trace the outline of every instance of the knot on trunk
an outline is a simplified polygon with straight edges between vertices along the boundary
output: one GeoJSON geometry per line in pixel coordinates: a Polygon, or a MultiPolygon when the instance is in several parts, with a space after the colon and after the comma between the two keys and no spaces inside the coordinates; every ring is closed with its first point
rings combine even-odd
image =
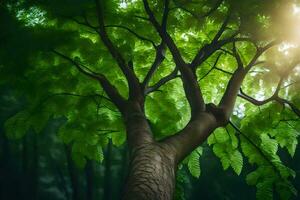
{"type": "Polygon", "coordinates": [[[216,118],[217,122],[220,126],[226,126],[229,122],[230,114],[228,114],[224,108],[214,105],[216,104],[210,103],[206,105],[206,112],[212,113],[215,118],[216,118]]]}

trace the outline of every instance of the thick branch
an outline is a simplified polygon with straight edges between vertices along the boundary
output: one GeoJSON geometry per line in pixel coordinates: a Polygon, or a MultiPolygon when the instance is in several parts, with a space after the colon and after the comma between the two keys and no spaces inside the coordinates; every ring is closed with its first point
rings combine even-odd
{"type": "Polygon", "coordinates": [[[185,128],[174,135],[171,136],[161,141],[163,143],[169,145],[175,149],[176,151],[176,162],[178,163],[180,162],[189,154],[196,148],[204,142],[207,138],[215,129],[218,125],[216,120],[214,116],[210,113],[206,113],[204,112],[199,114],[187,124],[185,128]]]}
{"type": "MultiPolygon", "coordinates": [[[[217,118],[221,124],[221,125],[225,125],[227,124],[233,110],[237,96],[238,96],[240,89],[240,88],[245,77],[252,67],[253,67],[260,55],[270,48],[276,44],[276,42],[272,42],[262,48],[259,48],[254,56],[250,62],[246,67],[243,67],[243,64],[237,51],[235,48],[235,44],[234,43],[233,50],[233,54],[236,58],[238,65],[237,69],[232,76],[228,83],[227,87],[223,96],[220,102],[217,110],[218,110],[217,114],[218,114],[217,118]]],[[[281,79],[280,83],[280,85],[282,81],[281,79]]]]}
{"type": "Polygon", "coordinates": [[[240,87],[246,75],[246,73],[243,67],[238,67],[238,68],[234,73],[228,83],[227,87],[223,96],[219,104],[219,108],[222,110],[222,114],[217,117],[222,125],[226,125],[230,117],[234,107],[236,98],[238,94],[240,87]]]}
{"type": "MultiPolygon", "coordinates": [[[[146,91],[149,83],[152,77],[159,66],[163,61],[165,59],[165,55],[166,47],[165,43],[162,41],[159,46],[156,47],[156,54],[155,59],[143,82],[142,84],[142,88],[144,92],[144,94],[147,94],[146,91]]],[[[166,32],[167,30],[167,23],[169,10],[168,5],[167,7],[168,2],[166,2],[166,6],[164,8],[162,20],[161,24],[161,28],[163,32],[166,32]]]]}
{"type": "MultiPolygon", "coordinates": [[[[181,73],[181,76],[183,83],[185,94],[189,103],[191,108],[192,116],[193,117],[198,113],[204,110],[205,106],[201,91],[197,81],[197,78],[189,67],[185,62],[182,57],[179,51],[179,50],[171,37],[167,32],[157,21],[151,9],[150,8],[147,0],[143,0],[145,10],[149,17],[150,22],[151,22],[156,30],[159,34],[163,41],[168,47],[172,55],[177,68],[178,68],[181,73]]],[[[168,10],[169,0],[165,0],[165,6],[164,13],[163,17],[167,17],[168,10]]]]}
{"type": "MultiPolygon", "coordinates": [[[[204,45],[198,52],[191,63],[191,68],[195,71],[197,67],[203,63],[208,58],[214,53],[218,50],[219,50],[225,45],[233,42],[244,41],[252,42],[252,40],[248,38],[240,37],[235,37],[235,35],[231,36],[231,37],[213,42],[212,42],[209,44],[204,45]]],[[[221,50],[225,51],[224,49],[221,50]]],[[[228,51],[225,52],[228,53],[228,51]]]]}
{"type": "MultiPolygon", "coordinates": [[[[149,5],[147,0],[143,0],[145,10],[149,17],[150,22],[151,22],[156,30],[159,34],[162,39],[166,44],[170,50],[176,65],[181,66],[183,66],[185,63],[176,45],[170,35],[167,33],[166,28],[165,28],[159,24],[154,15],[149,5]]],[[[165,0],[165,7],[163,17],[167,19],[168,13],[167,9],[168,11],[169,0],[165,0]]],[[[163,21],[166,21],[166,19],[163,19],[163,21]]]]}
{"type": "Polygon", "coordinates": [[[127,64],[125,60],[122,56],[118,51],[110,39],[105,29],[104,18],[103,13],[104,9],[101,0],[95,0],[97,11],[99,27],[99,31],[98,32],[101,39],[111,54],[114,59],[115,59],[126,78],[129,86],[129,97],[132,98],[142,98],[141,90],[140,89],[140,85],[139,81],[134,72],[132,68],[127,64]]]}

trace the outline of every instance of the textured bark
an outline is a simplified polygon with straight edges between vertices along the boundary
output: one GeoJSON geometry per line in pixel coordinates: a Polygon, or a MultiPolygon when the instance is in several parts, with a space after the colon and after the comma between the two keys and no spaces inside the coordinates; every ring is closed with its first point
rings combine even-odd
{"type": "Polygon", "coordinates": [[[172,146],[175,152],[175,159],[176,163],[180,162],[187,156],[196,148],[203,143],[212,132],[218,127],[218,123],[215,117],[212,113],[204,112],[199,114],[191,120],[190,121],[182,130],[175,134],[169,137],[164,139],[165,140],[161,141],[170,146],[172,146]]]}
{"type": "Polygon", "coordinates": [[[151,129],[144,114],[143,109],[140,105],[133,102],[129,102],[125,114],[124,119],[126,127],[130,156],[129,172],[123,193],[122,199],[127,200],[169,200],[173,199],[175,184],[176,169],[179,162],[205,140],[210,133],[215,129],[217,125],[215,117],[212,113],[204,112],[194,117],[182,131],[164,140],[157,142],[153,139],[151,129]]]}
{"type": "Polygon", "coordinates": [[[129,101],[125,110],[123,114],[124,121],[126,125],[127,139],[129,149],[130,153],[133,149],[143,145],[148,144],[153,142],[152,132],[147,119],[144,113],[143,106],[139,102],[129,101]]]}
{"type": "Polygon", "coordinates": [[[169,200],[173,199],[173,195],[175,186],[175,173],[176,171],[174,151],[171,147],[162,144],[156,143],[152,143],[143,145],[133,151],[131,155],[130,167],[128,176],[127,181],[123,195],[123,200],[169,200]]]}

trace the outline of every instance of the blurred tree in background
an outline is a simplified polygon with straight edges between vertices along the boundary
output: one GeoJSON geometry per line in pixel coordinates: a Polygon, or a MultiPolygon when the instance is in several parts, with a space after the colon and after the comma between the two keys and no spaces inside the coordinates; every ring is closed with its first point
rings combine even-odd
{"type": "Polygon", "coordinates": [[[300,154],[297,140],[300,129],[300,97],[299,93],[300,73],[299,61],[300,11],[297,1],[269,0],[265,1],[253,0],[246,1],[226,0],[162,0],[94,0],[28,0],[24,1],[2,0],[0,4],[0,110],[1,145],[0,156],[0,199],[173,199],[296,199],[299,186],[299,164],[300,154]]]}

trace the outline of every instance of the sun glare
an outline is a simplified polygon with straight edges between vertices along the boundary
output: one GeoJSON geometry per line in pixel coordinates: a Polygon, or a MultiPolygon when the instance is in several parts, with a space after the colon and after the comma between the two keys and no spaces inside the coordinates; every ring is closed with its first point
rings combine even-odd
{"type": "Polygon", "coordinates": [[[300,7],[295,4],[293,6],[293,15],[299,15],[300,13],[300,7]]]}
{"type": "Polygon", "coordinates": [[[296,49],[299,48],[300,44],[300,6],[299,6],[295,3],[291,5],[290,5],[288,9],[288,12],[286,12],[286,18],[284,18],[283,23],[282,25],[286,27],[281,31],[285,31],[284,35],[283,42],[279,45],[277,49],[279,53],[288,58],[294,55],[296,49]]]}
{"type": "Polygon", "coordinates": [[[290,52],[288,51],[294,48],[297,48],[298,46],[298,45],[286,42],[284,42],[278,46],[278,51],[283,53],[283,54],[287,56],[287,54],[288,56],[290,52]]]}
{"type": "Polygon", "coordinates": [[[129,5],[134,3],[138,0],[122,0],[119,4],[119,8],[123,9],[127,9],[129,5]]]}

